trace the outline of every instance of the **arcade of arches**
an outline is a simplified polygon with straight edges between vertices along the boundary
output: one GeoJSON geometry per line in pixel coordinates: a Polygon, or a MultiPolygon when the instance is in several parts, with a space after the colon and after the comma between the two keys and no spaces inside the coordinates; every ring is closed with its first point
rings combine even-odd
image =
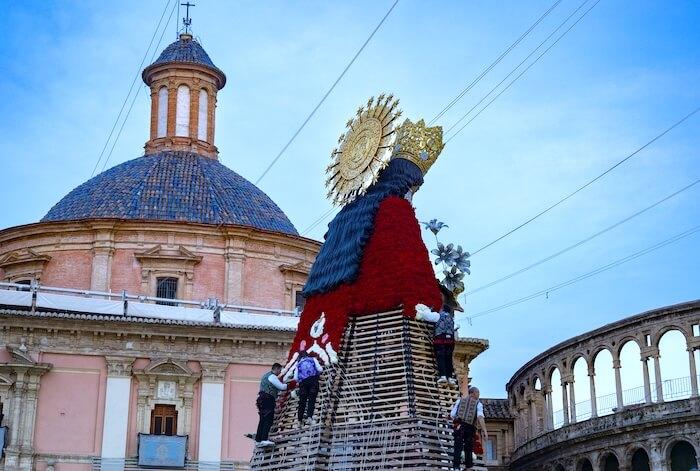
{"type": "Polygon", "coordinates": [[[527,471],[535,469],[589,471],[697,471],[700,451],[700,403],[697,366],[700,361],[700,300],[654,310],[613,323],[561,343],[537,356],[517,371],[507,385],[509,403],[514,419],[515,450],[511,458],[511,469],[527,471]]]}

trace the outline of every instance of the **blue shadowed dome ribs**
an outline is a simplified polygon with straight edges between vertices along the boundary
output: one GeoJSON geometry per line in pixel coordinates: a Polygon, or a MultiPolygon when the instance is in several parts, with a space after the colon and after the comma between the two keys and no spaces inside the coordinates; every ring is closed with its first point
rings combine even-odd
{"type": "Polygon", "coordinates": [[[267,195],[254,185],[216,160],[193,153],[181,151],[166,151],[137,158],[118,165],[94,177],[73,190],[61,200],[47,213],[41,222],[92,219],[115,219],[175,221],[208,224],[228,224],[248,226],[259,229],[298,235],[297,231],[284,213],[267,195]]]}
{"type": "Polygon", "coordinates": [[[181,62],[201,64],[218,70],[206,52],[198,42],[192,39],[179,39],[166,47],[155,62],[151,65],[174,62],[181,62]]]}

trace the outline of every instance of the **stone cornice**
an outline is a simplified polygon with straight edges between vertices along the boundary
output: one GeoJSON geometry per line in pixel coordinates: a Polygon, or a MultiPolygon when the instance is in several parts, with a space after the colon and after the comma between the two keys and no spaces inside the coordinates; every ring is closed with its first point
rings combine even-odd
{"type": "Polygon", "coordinates": [[[73,319],[4,315],[0,312],[0,343],[17,345],[21,338],[27,337],[27,345],[34,351],[69,354],[101,355],[123,359],[169,357],[176,361],[187,361],[193,359],[215,363],[231,362],[267,365],[271,361],[279,361],[284,359],[292,343],[295,333],[291,331],[257,330],[227,327],[216,325],[205,326],[149,323],[147,319],[142,322],[105,322],[98,317],[94,319],[73,319]]]}
{"type": "Polygon", "coordinates": [[[629,440],[629,434],[634,433],[635,441],[641,441],[648,431],[653,435],[659,435],[662,430],[666,430],[673,436],[673,427],[682,427],[685,422],[695,429],[700,425],[700,399],[693,398],[665,403],[626,407],[620,412],[568,425],[530,440],[516,449],[511,458],[513,465],[512,469],[524,469],[534,462],[541,460],[552,462],[552,453],[572,453],[575,446],[590,444],[590,448],[596,449],[601,447],[597,442],[603,443],[605,447],[615,446],[618,440],[623,443],[629,440]]]}
{"type": "Polygon", "coordinates": [[[456,359],[469,362],[475,358],[481,353],[489,348],[489,343],[487,339],[469,338],[460,338],[458,337],[455,342],[454,354],[456,359]]]}
{"type": "Polygon", "coordinates": [[[12,227],[0,230],[0,251],[2,245],[21,238],[54,236],[67,233],[84,232],[94,233],[96,229],[110,229],[116,232],[165,232],[179,234],[225,237],[238,237],[247,239],[251,241],[266,242],[310,252],[315,255],[320,248],[322,242],[299,236],[258,229],[246,226],[228,225],[219,226],[175,221],[132,221],[116,219],[84,219],[86,220],[66,221],[40,222],[12,227]]]}
{"type": "Polygon", "coordinates": [[[33,263],[43,264],[51,260],[51,257],[47,255],[39,254],[30,249],[21,249],[19,250],[15,250],[0,257],[0,268],[5,269],[13,265],[33,263]]]}
{"type": "MultiPolygon", "coordinates": [[[[564,341],[552,347],[533,358],[516,371],[506,385],[506,390],[521,381],[521,377],[526,376],[529,370],[545,363],[548,368],[549,358],[561,357],[569,349],[573,355],[575,349],[578,345],[595,344],[598,339],[612,338],[614,333],[624,330],[634,331],[645,330],[645,326],[654,324],[667,317],[672,317],[675,323],[678,316],[685,315],[691,315],[700,311],[700,299],[648,311],[616,321],[564,341]]],[[[615,356],[615,351],[611,351],[612,355],[615,356]]]]}
{"type": "Polygon", "coordinates": [[[107,366],[107,373],[108,377],[130,377],[132,372],[132,364],[134,360],[133,358],[120,357],[116,356],[106,356],[105,358],[107,366]]]}
{"type": "Polygon", "coordinates": [[[202,256],[196,255],[181,245],[172,251],[162,247],[160,244],[152,248],[142,252],[134,253],[134,256],[140,263],[156,261],[176,261],[185,262],[194,265],[202,261],[202,256]]]}

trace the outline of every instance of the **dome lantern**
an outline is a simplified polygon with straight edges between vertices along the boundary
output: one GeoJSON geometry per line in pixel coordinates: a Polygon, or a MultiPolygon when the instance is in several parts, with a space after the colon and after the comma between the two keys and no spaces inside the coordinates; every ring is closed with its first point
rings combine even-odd
{"type": "Polygon", "coordinates": [[[151,105],[150,138],[145,145],[145,154],[151,154],[163,151],[188,151],[216,159],[219,152],[215,145],[215,115],[217,92],[224,87],[226,80],[225,74],[215,66],[205,51],[188,31],[179,35],[178,40],[171,44],[164,50],[156,61],[144,69],[141,77],[151,90],[151,105]]]}

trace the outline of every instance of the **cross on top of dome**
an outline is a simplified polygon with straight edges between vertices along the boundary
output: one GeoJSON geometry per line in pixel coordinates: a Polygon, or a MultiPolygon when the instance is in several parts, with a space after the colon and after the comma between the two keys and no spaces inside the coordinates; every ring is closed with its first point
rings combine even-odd
{"type": "Polygon", "coordinates": [[[189,8],[197,5],[193,4],[187,2],[180,5],[186,7],[186,16],[181,20],[183,20],[184,30],[184,34],[188,35],[190,34],[190,30],[189,29],[191,25],[192,21],[189,14],[189,8]]]}

